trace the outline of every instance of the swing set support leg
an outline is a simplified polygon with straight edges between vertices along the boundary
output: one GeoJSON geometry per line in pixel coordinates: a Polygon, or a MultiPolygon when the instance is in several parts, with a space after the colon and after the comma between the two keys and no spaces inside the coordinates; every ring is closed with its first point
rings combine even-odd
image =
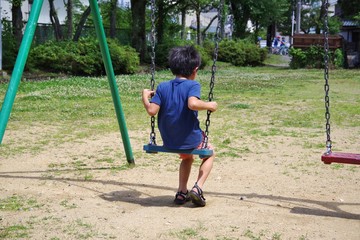
{"type": "Polygon", "coordinates": [[[36,27],[40,13],[41,8],[43,4],[43,0],[35,0],[32,7],[28,22],[26,25],[25,32],[22,41],[20,45],[19,52],[17,57],[9,84],[2,106],[0,113],[0,145],[2,142],[3,138],[13,105],[20,82],[30,49],[36,27]]]}
{"type": "Polygon", "coordinates": [[[89,2],[90,4],[92,15],[94,19],[95,30],[100,43],[100,47],[105,67],[106,72],[111,90],[111,92],[120,130],[122,137],[123,144],[125,149],[127,160],[129,164],[135,164],[134,159],[130,142],[126,125],[125,117],[123,111],[122,105],[121,104],[120,97],[118,89],[111,59],[102,22],[98,5],[97,0],[90,0],[89,2]]]}
{"type": "MultiPolygon", "coordinates": [[[[29,18],[21,44],[7,92],[4,99],[0,113],[0,144],[1,144],[10,115],[23,72],[28,56],[35,31],[40,13],[41,8],[43,4],[43,0],[35,0],[32,6],[29,18]]],[[[118,90],[115,77],[110,55],[108,47],[97,1],[95,0],[91,0],[89,1],[94,21],[96,33],[100,43],[100,47],[105,67],[106,72],[110,86],[115,109],[126,154],[128,164],[135,164],[125,120],[118,90]]]]}

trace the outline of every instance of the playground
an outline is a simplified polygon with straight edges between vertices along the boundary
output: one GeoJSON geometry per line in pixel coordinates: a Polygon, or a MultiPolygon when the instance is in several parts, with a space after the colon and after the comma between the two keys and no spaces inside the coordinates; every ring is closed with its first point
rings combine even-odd
{"type": "MultiPolygon", "coordinates": [[[[176,154],[164,153],[148,154],[143,151],[143,145],[149,142],[150,120],[141,104],[141,90],[149,85],[149,73],[116,77],[136,166],[128,166],[111,98],[110,89],[106,78],[83,78],[77,77],[28,82],[21,82],[0,151],[0,239],[7,239],[352,239],[360,239],[359,165],[339,164],[324,165],[320,156],[325,152],[324,79],[322,70],[291,70],[286,67],[275,67],[240,68],[219,62],[214,97],[220,109],[211,116],[209,139],[215,147],[217,155],[212,173],[204,187],[204,195],[207,200],[207,207],[195,208],[191,202],[179,207],[173,203],[177,185],[179,160],[176,154]]],[[[360,73],[356,70],[330,70],[331,131],[334,151],[356,153],[360,150],[360,118],[359,106],[360,84],[360,73]]],[[[198,81],[202,84],[202,97],[206,99],[209,88],[210,68],[199,71],[198,81]]],[[[168,71],[156,72],[157,83],[173,76],[168,71]]],[[[0,84],[0,95],[5,96],[7,84],[0,84]]],[[[199,161],[194,166],[190,179],[194,179],[199,161]]],[[[200,122],[204,122],[206,113],[200,112],[200,122]]]]}

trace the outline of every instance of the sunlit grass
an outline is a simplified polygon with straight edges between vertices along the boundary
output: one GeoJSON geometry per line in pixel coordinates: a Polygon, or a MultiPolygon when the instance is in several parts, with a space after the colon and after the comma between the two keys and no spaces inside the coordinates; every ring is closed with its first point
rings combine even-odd
{"type": "MultiPolygon", "coordinates": [[[[223,141],[224,135],[229,134],[232,143],[227,146],[229,151],[226,155],[238,155],[229,149],[238,143],[232,139],[238,139],[245,135],[256,138],[274,136],[283,136],[302,137],[302,129],[313,129],[317,132],[322,133],[325,121],[324,90],[324,78],[322,69],[292,70],[288,68],[283,68],[266,66],[253,68],[249,67],[234,67],[229,64],[218,62],[217,67],[213,100],[218,102],[219,110],[211,115],[210,137],[216,145],[226,145],[223,141]]],[[[118,124],[107,78],[70,77],[66,79],[56,79],[38,82],[21,82],[7,128],[10,131],[23,131],[30,126],[48,130],[33,133],[42,139],[34,142],[30,145],[14,140],[1,145],[0,156],[4,157],[26,151],[40,151],[49,145],[90,138],[94,136],[120,131],[118,124]]],[[[330,88],[331,114],[331,122],[338,127],[360,127],[360,98],[360,70],[331,70],[330,74],[331,84],[330,88]]],[[[141,101],[141,90],[150,87],[150,74],[136,74],[117,76],[117,83],[128,130],[150,132],[150,120],[143,108],[141,101]]],[[[211,75],[210,67],[199,72],[197,80],[202,84],[202,99],[207,100],[211,75]]],[[[165,70],[156,72],[156,84],[172,78],[170,71],[165,70]]],[[[0,84],[0,96],[5,96],[7,84],[0,84]]],[[[199,115],[203,127],[206,113],[201,111],[199,115]]],[[[108,162],[110,159],[98,159],[98,161],[108,162]]],[[[142,138],[147,140],[148,134],[142,138]]],[[[314,144],[310,146],[319,147],[314,144]]]]}

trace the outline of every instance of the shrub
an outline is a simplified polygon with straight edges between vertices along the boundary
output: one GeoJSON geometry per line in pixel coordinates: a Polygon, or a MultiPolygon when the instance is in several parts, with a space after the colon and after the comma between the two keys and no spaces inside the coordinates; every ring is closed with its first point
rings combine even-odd
{"type": "Polygon", "coordinates": [[[236,66],[255,66],[262,65],[264,60],[266,59],[267,53],[266,49],[261,49],[255,44],[245,41],[224,40],[220,42],[218,59],[221,61],[228,62],[236,66]]]}
{"type": "Polygon", "coordinates": [[[105,72],[103,67],[103,63],[101,54],[99,44],[97,40],[93,38],[82,38],[77,42],[68,42],[69,44],[67,46],[72,54],[71,69],[71,73],[77,75],[103,75],[105,72]]]}
{"type": "Polygon", "coordinates": [[[203,43],[203,48],[211,60],[212,59],[213,59],[214,50],[215,48],[215,44],[214,42],[209,40],[205,40],[203,43]]]}
{"type": "Polygon", "coordinates": [[[124,46],[120,47],[119,43],[115,40],[111,39],[108,40],[109,48],[110,49],[111,49],[110,53],[115,74],[122,74],[120,73],[132,74],[136,72],[138,68],[139,64],[139,56],[135,49],[129,46],[124,46]]]}
{"type": "Polygon", "coordinates": [[[15,63],[18,49],[17,48],[15,39],[12,33],[12,30],[11,23],[6,21],[2,21],[3,27],[2,43],[3,49],[2,48],[3,60],[3,69],[7,70],[11,70],[13,67],[15,63]]]}
{"type": "MultiPolygon", "coordinates": [[[[323,47],[319,46],[312,46],[306,49],[292,48],[289,50],[289,54],[293,57],[290,63],[290,67],[294,69],[303,68],[324,68],[324,51],[323,47]]],[[[334,51],[329,50],[329,66],[343,67],[344,59],[341,49],[338,49],[334,51]]]]}
{"type": "Polygon", "coordinates": [[[300,49],[296,48],[290,48],[289,51],[289,53],[292,57],[290,64],[290,68],[295,69],[301,68],[305,67],[306,63],[306,55],[304,51],[300,49]]]}
{"type": "Polygon", "coordinates": [[[195,46],[192,42],[181,40],[168,40],[163,43],[156,46],[156,66],[162,68],[167,68],[168,66],[168,58],[169,52],[173,47],[189,45],[193,45],[197,50],[201,56],[201,64],[200,69],[202,69],[210,63],[208,62],[212,59],[209,55],[207,50],[203,47],[196,45],[195,46]]]}
{"type": "Polygon", "coordinates": [[[44,71],[53,72],[66,72],[69,67],[68,64],[70,63],[68,57],[69,53],[67,51],[64,43],[60,44],[56,44],[54,41],[49,41],[42,45],[40,45],[30,50],[29,61],[28,59],[27,66],[30,68],[36,68],[44,71]]]}
{"type": "Polygon", "coordinates": [[[334,63],[335,67],[339,68],[343,68],[344,66],[344,56],[343,52],[339,49],[336,49],[334,53],[334,63]]]}
{"type": "Polygon", "coordinates": [[[323,47],[317,46],[312,46],[305,51],[306,57],[306,63],[307,61],[306,67],[311,68],[323,68],[324,64],[324,51],[323,47]]]}
{"type": "MultiPolygon", "coordinates": [[[[30,52],[28,67],[35,68],[45,71],[59,73],[65,73],[75,75],[88,75],[93,76],[106,74],[98,41],[93,38],[81,38],[78,42],[68,41],[57,42],[55,41],[50,41],[36,47],[30,52]]],[[[121,46],[114,40],[108,40],[108,44],[111,58],[115,74],[130,74],[135,72],[139,64],[139,58],[135,50],[127,46],[121,46]]]]}
{"type": "Polygon", "coordinates": [[[202,47],[198,45],[195,46],[195,47],[201,56],[201,64],[199,68],[202,69],[203,69],[208,65],[209,65],[212,58],[210,56],[206,48],[202,47]]]}
{"type": "Polygon", "coordinates": [[[222,40],[219,45],[219,49],[218,60],[220,61],[229,62],[236,66],[243,66],[245,62],[245,53],[242,48],[238,47],[235,41],[227,40],[222,40]]]}

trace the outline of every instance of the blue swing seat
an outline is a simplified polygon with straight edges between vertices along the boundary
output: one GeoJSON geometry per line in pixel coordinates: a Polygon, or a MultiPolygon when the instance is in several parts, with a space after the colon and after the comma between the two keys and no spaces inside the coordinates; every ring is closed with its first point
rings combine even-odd
{"type": "Polygon", "coordinates": [[[170,149],[163,146],[161,146],[148,144],[143,146],[143,150],[145,150],[147,154],[148,153],[153,153],[164,152],[169,153],[188,154],[199,155],[200,158],[205,158],[209,157],[213,155],[213,150],[204,148],[202,149],[170,149]]]}

